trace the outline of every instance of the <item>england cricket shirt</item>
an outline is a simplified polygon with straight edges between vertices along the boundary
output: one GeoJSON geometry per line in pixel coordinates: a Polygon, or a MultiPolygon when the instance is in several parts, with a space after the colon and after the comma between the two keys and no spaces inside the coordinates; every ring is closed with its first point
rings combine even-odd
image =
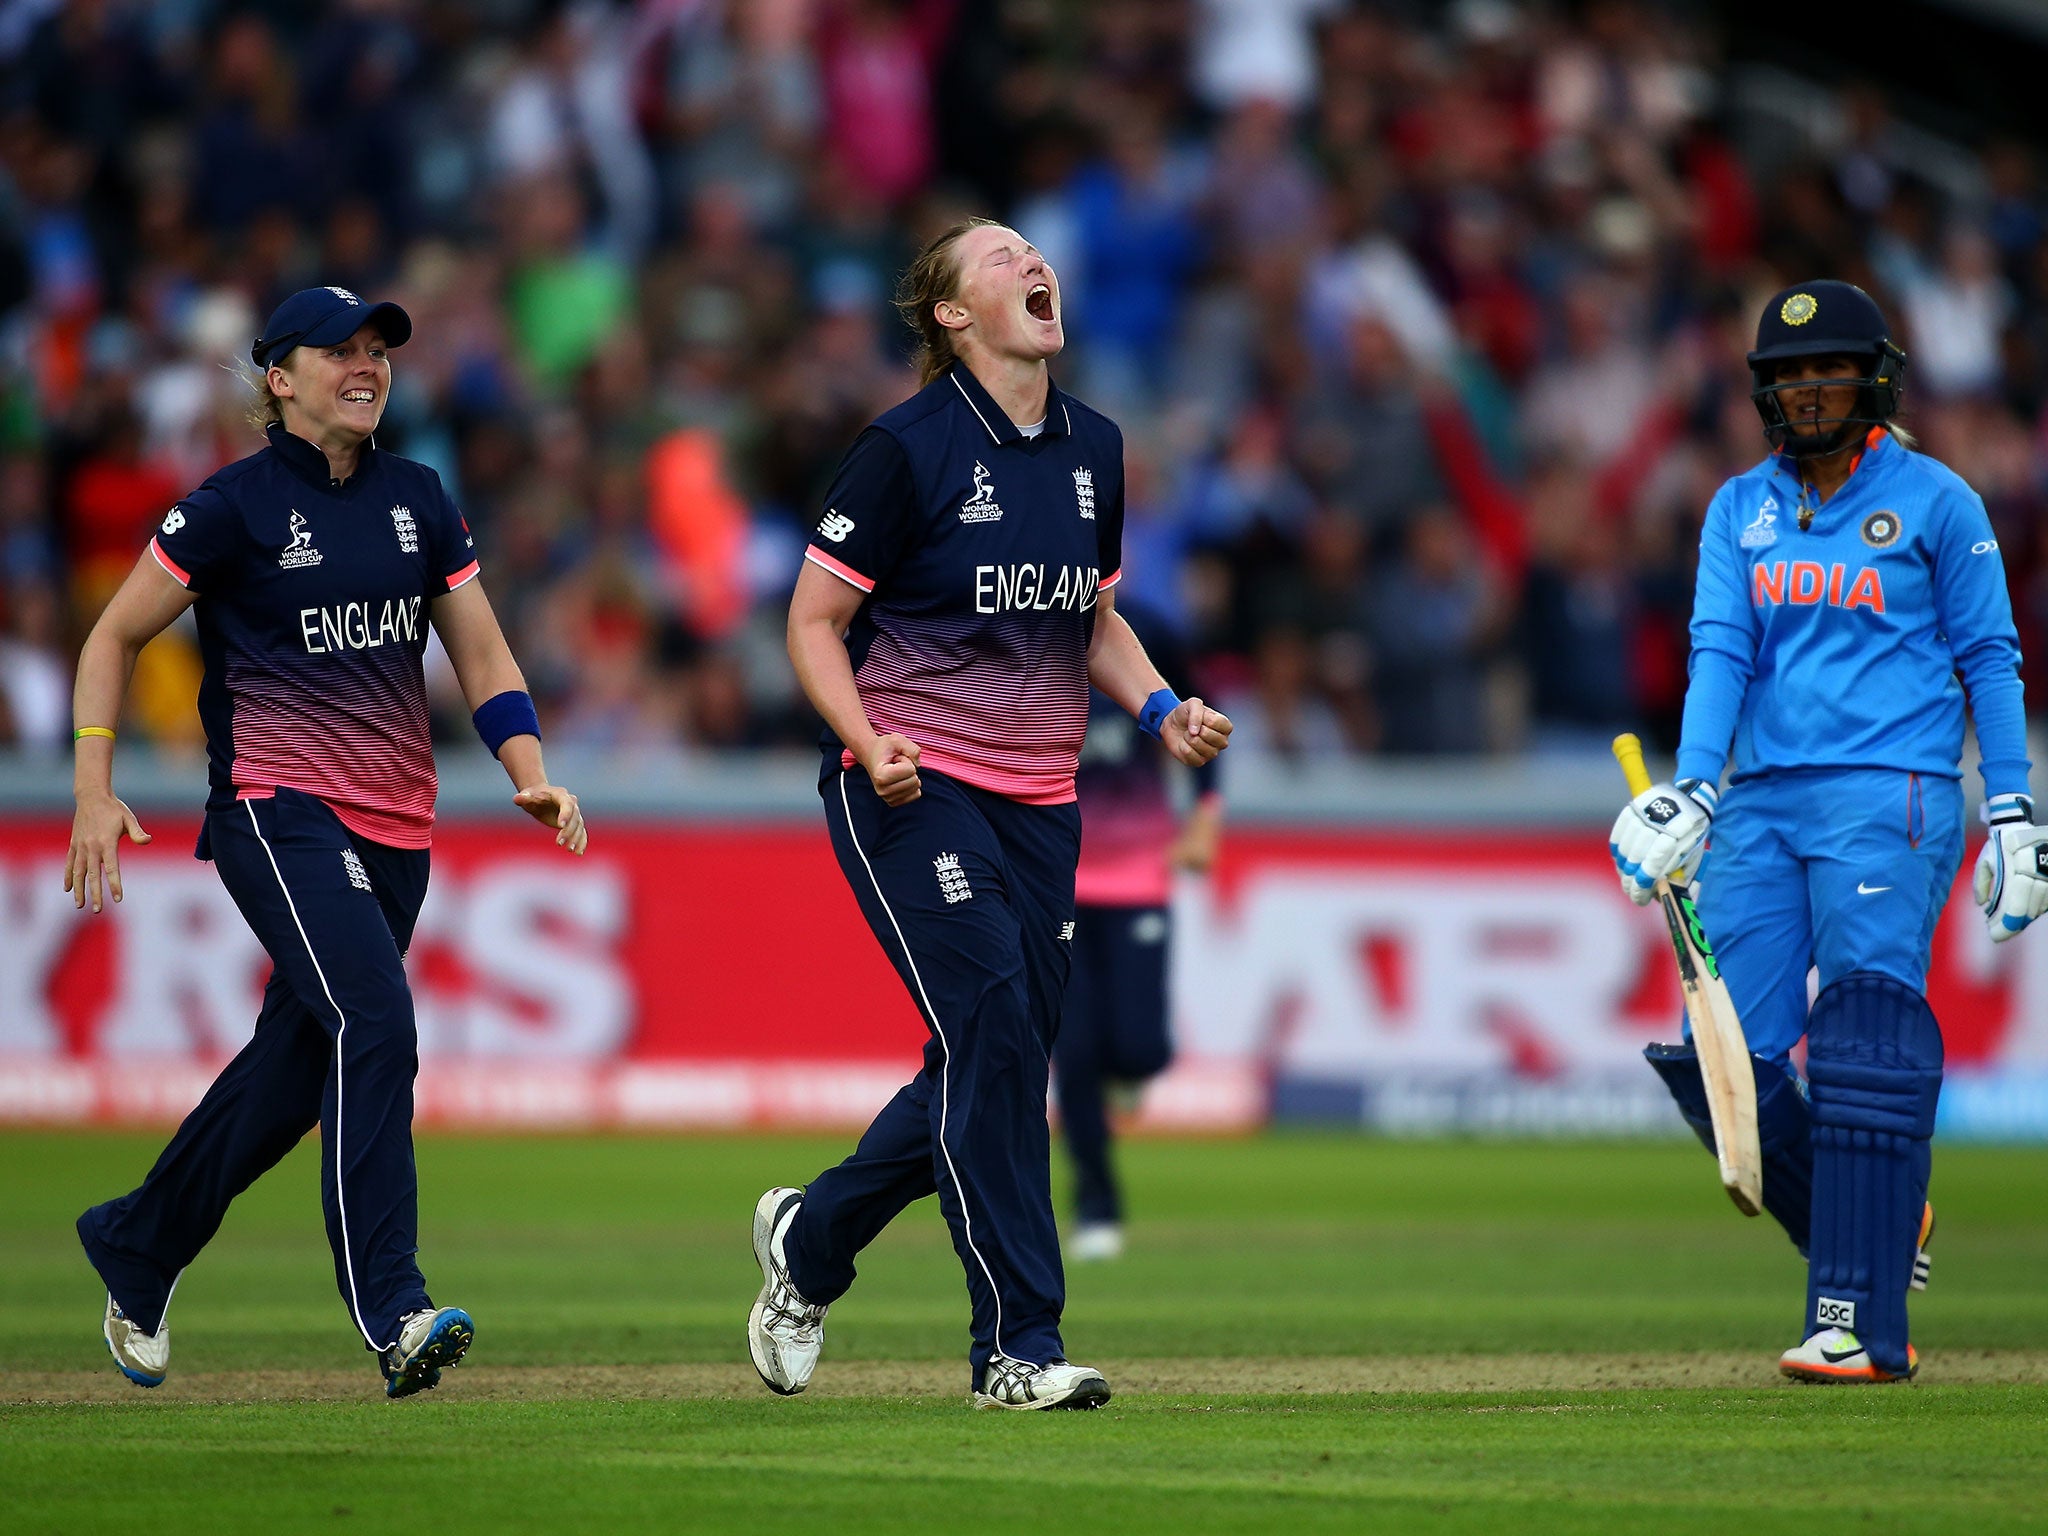
{"type": "Polygon", "coordinates": [[[332,480],[325,456],[311,444],[272,425],[268,447],[219,471],[167,513],[149,547],[163,569],[198,596],[194,607],[204,668],[199,704],[209,748],[210,810],[285,787],[319,797],[358,835],[398,848],[430,845],[436,789],[423,672],[431,600],[476,577],[478,565],[470,532],[432,468],[365,446],[356,472],[346,483],[332,480]]]}
{"type": "MultiPolygon", "coordinates": [[[[1006,417],[966,368],[958,366],[879,419],[852,446],[837,473],[805,557],[865,593],[847,639],[862,706],[877,733],[899,733],[919,744],[920,765],[1028,804],[1070,803],[1089,710],[1087,659],[1098,594],[1119,580],[1124,497],[1121,432],[1107,418],[1049,385],[1044,430],[1030,437],[1006,417]]],[[[852,755],[827,732],[827,772],[853,765],[852,755]]]]}

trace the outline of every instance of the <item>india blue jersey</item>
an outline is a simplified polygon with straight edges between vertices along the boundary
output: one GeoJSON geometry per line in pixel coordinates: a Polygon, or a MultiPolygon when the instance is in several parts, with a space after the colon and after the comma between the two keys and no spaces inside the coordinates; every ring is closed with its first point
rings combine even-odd
{"type": "Polygon", "coordinates": [[[1736,778],[1804,768],[1881,768],[1958,779],[1966,700],[1975,717],[1987,794],[2027,791],[2028,765],[2018,645],[2000,555],[1983,502],[1959,476],[1929,457],[1905,449],[1878,428],[1848,480],[1814,515],[1807,531],[1798,526],[1801,486],[1796,469],[1776,455],[1722,486],[1704,520],[1692,630],[1691,674],[1678,759],[1679,775],[1717,782],[1732,745],[1736,778]]]}

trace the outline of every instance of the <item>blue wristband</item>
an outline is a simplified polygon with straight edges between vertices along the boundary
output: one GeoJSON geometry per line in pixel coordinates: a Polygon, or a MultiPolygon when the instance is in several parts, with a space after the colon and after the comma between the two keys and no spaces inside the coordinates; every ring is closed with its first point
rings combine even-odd
{"type": "Polygon", "coordinates": [[[1161,688],[1149,696],[1136,716],[1138,726],[1153,738],[1159,738],[1164,720],[1183,702],[1170,688],[1161,688]]]}
{"type": "Polygon", "coordinates": [[[479,735],[495,758],[506,741],[517,735],[541,736],[537,713],[530,694],[524,691],[508,690],[492,697],[473,712],[473,723],[479,735]]]}
{"type": "Polygon", "coordinates": [[[1987,825],[2030,824],[2034,821],[2034,807],[2030,797],[2016,793],[2007,793],[1986,798],[1980,810],[1980,816],[1987,825]]]}
{"type": "Polygon", "coordinates": [[[1711,820],[1718,810],[1718,792],[1716,786],[1704,780],[1685,778],[1676,781],[1674,786],[1697,802],[1711,820]]]}

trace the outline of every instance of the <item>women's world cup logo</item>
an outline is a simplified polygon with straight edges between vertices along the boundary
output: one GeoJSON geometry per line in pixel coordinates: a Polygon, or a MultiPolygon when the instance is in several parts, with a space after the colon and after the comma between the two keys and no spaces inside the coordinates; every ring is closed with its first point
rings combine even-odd
{"type": "Polygon", "coordinates": [[[288,521],[289,539],[279,558],[280,568],[288,570],[320,565],[323,559],[321,552],[312,544],[313,533],[304,515],[293,508],[288,521]]]}

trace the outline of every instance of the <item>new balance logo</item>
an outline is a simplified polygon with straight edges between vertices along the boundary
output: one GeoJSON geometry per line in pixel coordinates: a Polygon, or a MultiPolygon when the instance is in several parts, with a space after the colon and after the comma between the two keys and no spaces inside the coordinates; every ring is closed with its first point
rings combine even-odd
{"type": "Polygon", "coordinates": [[[346,875],[351,886],[359,890],[370,891],[372,887],[367,873],[356,852],[352,849],[345,849],[342,853],[342,859],[346,875]]]}
{"type": "Polygon", "coordinates": [[[833,510],[829,510],[817,528],[820,536],[832,542],[843,542],[856,526],[854,520],[833,510]]]}
{"type": "Polygon", "coordinates": [[[1074,937],[1076,924],[1073,920],[1062,923],[1058,937],[1061,942],[1070,942],[1074,937]]]}
{"type": "Polygon", "coordinates": [[[943,853],[933,861],[941,894],[949,905],[972,899],[972,891],[957,854],[943,853]]]}
{"type": "Polygon", "coordinates": [[[181,509],[174,507],[165,517],[160,525],[161,531],[164,535],[173,535],[186,524],[186,518],[181,509]]]}

